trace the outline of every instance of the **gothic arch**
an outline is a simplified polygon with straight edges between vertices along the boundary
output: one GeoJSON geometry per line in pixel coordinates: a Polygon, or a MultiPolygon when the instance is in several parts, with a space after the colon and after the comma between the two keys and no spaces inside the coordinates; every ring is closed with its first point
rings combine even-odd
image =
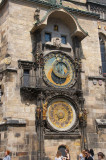
{"type": "Polygon", "coordinates": [[[38,22],[40,23],[36,23],[32,29],[31,31],[32,33],[39,29],[42,30],[44,29],[47,24],[49,19],[52,18],[58,18],[67,25],[70,29],[71,37],[75,37],[76,36],[81,40],[85,38],[88,34],[88,33],[83,30],[80,25],[76,17],[71,13],[67,11],[63,8],[58,8],[60,9],[56,9],[48,11],[44,17],[38,22]]]}
{"type": "Polygon", "coordinates": [[[69,151],[69,147],[66,145],[62,144],[58,146],[58,151],[59,149],[62,153],[62,157],[63,155],[65,158],[66,152],[65,154],[65,149],[68,149],[69,151]]]}

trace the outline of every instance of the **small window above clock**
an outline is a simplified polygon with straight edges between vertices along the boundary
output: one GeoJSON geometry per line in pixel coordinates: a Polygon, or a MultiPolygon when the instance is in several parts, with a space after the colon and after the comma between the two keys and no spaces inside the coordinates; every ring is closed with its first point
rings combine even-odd
{"type": "Polygon", "coordinates": [[[51,33],[47,33],[46,31],[45,36],[45,42],[50,42],[51,40],[51,33]]]}
{"type": "Polygon", "coordinates": [[[67,44],[67,41],[66,36],[62,35],[61,36],[61,43],[63,44],[67,44]]]}

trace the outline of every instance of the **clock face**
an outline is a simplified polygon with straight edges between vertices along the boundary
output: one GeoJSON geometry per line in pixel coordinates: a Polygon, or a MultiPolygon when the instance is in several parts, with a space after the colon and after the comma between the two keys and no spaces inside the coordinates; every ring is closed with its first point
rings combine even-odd
{"type": "Polygon", "coordinates": [[[51,103],[48,108],[47,115],[47,119],[50,125],[55,129],[59,131],[65,131],[70,129],[71,128],[72,128],[76,121],[76,113],[73,106],[69,101],[62,98],[58,98],[60,99],[57,99],[51,102],[51,103]]]}
{"type": "Polygon", "coordinates": [[[49,54],[49,55],[45,57],[44,72],[44,80],[49,84],[52,86],[57,87],[68,87],[72,86],[75,82],[75,72],[73,63],[71,62],[69,58],[64,55],[60,53],[53,53],[49,54]]]}

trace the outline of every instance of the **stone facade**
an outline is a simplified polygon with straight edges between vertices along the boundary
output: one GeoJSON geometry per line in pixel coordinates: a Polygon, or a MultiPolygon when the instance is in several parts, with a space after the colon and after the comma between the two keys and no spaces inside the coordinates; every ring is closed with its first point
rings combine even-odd
{"type": "MultiPolygon", "coordinates": [[[[100,14],[92,13],[87,6],[88,3],[84,0],[77,1],[77,0],[69,2],[67,1],[59,1],[55,3],[51,1],[31,1],[9,0],[7,1],[1,2],[0,7],[0,87],[1,91],[0,114],[0,158],[3,158],[5,150],[9,149],[13,160],[27,160],[54,159],[59,146],[64,146],[70,150],[71,160],[77,159],[79,154],[83,148],[93,148],[95,152],[95,159],[97,159],[97,153],[101,151],[106,154],[106,123],[105,125],[106,117],[106,77],[103,76],[100,69],[102,65],[99,38],[99,34],[103,34],[106,42],[106,22],[98,18],[100,14]],[[77,82],[71,87],[72,89],[67,90],[67,88],[57,87],[55,91],[53,85],[50,89],[50,84],[43,79],[42,71],[44,63],[44,58],[51,52],[60,53],[73,60],[73,64],[76,66],[77,76],[77,82]],[[49,106],[54,96],[57,98],[65,98],[77,106],[76,108],[76,123],[73,128],[64,132],[60,132],[56,131],[42,118],[44,109],[42,106],[46,100],[49,106]],[[87,116],[87,126],[83,125],[81,128],[79,114],[82,108],[86,108],[87,116]],[[24,72],[29,72],[32,78],[30,80],[30,86],[23,86],[23,82],[24,72]],[[45,33],[50,33],[55,38],[60,38],[59,41],[55,41],[55,46],[53,38],[50,42],[45,43],[45,33]],[[65,35],[67,39],[67,44],[62,44],[61,43],[61,36],[65,35]],[[55,24],[59,27],[59,31],[57,33],[53,28],[55,24]],[[74,40],[76,36],[79,41],[76,44],[74,40]],[[57,43],[61,44],[59,47],[57,43]],[[39,112],[41,117],[39,119],[39,112]],[[101,125],[101,119],[103,123],[101,125]],[[39,106],[41,107],[39,111],[39,106]]],[[[84,123],[86,123],[86,117],[84,123]]]]}

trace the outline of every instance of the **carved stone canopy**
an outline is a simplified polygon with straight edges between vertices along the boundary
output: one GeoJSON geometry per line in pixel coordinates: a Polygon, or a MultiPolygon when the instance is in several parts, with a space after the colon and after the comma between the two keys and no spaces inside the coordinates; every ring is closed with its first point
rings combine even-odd
{"type": "Polygon", "coordinates": [[[45,28],[48,22],[48,19],[53,18],[57,18],[59,19],[69,27],[70,31],[71,37],[76,37],[76,36],[81,40],[83,39],[88,35],[87,32],[84,31],[81,27],[76,17],[69,12],[67,11],[63,8],[58,8],[60,9],[54,9],[47,12],[46,15],[45,14],[42,20],[41,19],[39,23],[34,25],[31,31],[33,33],[37,30],[39,29],[42,30],[45,28]]]}

